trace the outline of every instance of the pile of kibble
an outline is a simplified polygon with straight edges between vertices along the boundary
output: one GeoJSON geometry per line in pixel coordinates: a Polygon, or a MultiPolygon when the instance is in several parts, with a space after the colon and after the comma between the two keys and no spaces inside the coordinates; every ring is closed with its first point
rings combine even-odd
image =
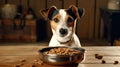
{"type": "Polygon", "coordinates": [[[79,51],[74,49],[62,47],[60,48],[56,48],[50,49],[50,50],[45,52],[45,54],[53,54],[62,55],[66,55],[77,54],[81,52],[79,51]]]}

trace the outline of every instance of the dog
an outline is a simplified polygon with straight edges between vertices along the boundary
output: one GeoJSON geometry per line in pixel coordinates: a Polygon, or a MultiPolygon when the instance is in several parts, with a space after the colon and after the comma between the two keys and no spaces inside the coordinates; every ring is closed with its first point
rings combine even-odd
{"type": "Polygon", "coordinates": [[[71,5],[70,5],[68,9],[58,9],[54,6],[50,7],[50,8],[43,10],[40,11],[41,15],[47,19],[48,20],[49,20],[51,26],[52,32],[53,34],[51,39],[49,43],[49,46],[53,47],[56,46],[64,46],[77,47],[81,47],[80,41],[79,40],[76,34],[75,35],[76,25],[77,19],[80,19],[84,14],[84,9],[80,8],[75,7],[77,6],[71,5]]]}

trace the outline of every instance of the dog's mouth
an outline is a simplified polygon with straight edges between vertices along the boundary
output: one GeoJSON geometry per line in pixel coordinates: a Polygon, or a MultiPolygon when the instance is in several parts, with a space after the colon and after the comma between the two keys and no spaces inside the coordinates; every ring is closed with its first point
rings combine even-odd
{"type": "Polygon", "coordinates": [[[60,37],[67,37],[67,34],[62,35],[64,34],[60,34],[60,37]]]}

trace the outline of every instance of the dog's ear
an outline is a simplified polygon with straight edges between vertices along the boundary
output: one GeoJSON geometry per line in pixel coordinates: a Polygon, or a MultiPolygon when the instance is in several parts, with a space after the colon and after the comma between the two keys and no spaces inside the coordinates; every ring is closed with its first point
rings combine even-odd
{"type": "Polygon", "coordinates": [[[82,17],[83,15],[84,17],[85,12],[84,8],[78,8],[78,12],[81,19],[82,17]]]}
{"type": "Polygon", "coordinates": [[[54,6],[53,6],[49,8],[44,10],[40,10],[41,15],[47,19],[49,19],[49,21],[52,17],[54,11],[58,9],[54,6]]]}
{"type": "Polygon", "coordinates": [[[83,10],[85,9],[77,8],[76,6],[72,5],[70,5],[68,11],[69,9],[72,13],[70,14],[74,13],[75,17],[79,19],[80,18],[83,16],[85,11],[83,10]]]}

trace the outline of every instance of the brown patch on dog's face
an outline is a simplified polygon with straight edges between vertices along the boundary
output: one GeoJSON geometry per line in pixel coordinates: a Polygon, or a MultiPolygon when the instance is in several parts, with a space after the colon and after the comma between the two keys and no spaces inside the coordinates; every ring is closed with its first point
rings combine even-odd
{"type": "Polygon", "coordinates": [[[50,20],[51,28],[55,30],[55,32],[57,28],[60,23],[60,19],[61,17],[59,13],[57,15],[52,18],[52,20],[50,20]]]}
{"type": "Polygon", "coordinates": [[[74,20],[75,22],[74,18],[68,15],[67,18],[66,22],[68,27],[74,27],[74,20]]]}

